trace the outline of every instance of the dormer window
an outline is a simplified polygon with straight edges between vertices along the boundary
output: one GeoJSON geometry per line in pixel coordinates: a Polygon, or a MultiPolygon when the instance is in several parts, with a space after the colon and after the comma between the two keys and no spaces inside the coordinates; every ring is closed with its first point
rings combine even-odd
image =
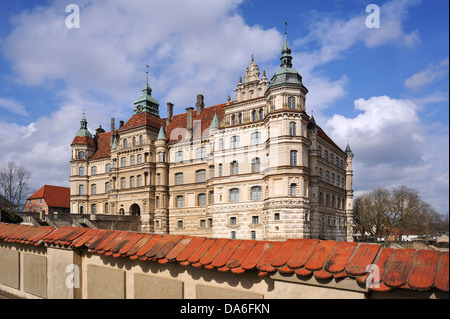
{"type": "Polygon", "coordinates": [[[85,159],[85,151],[79,151],[78,155],[79,159],[85,159]]]}

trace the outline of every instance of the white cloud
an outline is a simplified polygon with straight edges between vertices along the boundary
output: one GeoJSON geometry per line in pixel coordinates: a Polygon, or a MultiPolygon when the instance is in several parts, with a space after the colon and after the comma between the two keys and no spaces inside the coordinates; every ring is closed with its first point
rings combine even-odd
{"type": "Polygon", "coordinates": [[[353,118],[336,115],[329,119],[324,126],[325,131],[330,135],[337,144],[343,146],[348,140],[355,156],[353,161],[354,171],[354,188],[360,192],[380,187],[391,187],[401,184],[405,184],[418,190],[425,199],[434,205],[442,213],[448,213],[448,192],[449,188],[448,169],[448,128],[439,126],[432,132],[420,122],[419,108],[413,101],[405,99],[396,99],[386,96],[378,96],[367,99],[359,99],[354,102],[355,110],[359,113],[353,118]]]}
{"type": "Polygon", "coordinates": [[[405,80],[404,84],[406,88],[413,89],[418,89],[424,87],[441,79],[448,74],[449,70],[449,59],[447,58],[442,61],[436,65],[432,64],[428,68],[424,70],[414,74],[410,77],[405,80]]]}
{"type": "Polygon", "coordinates": [[[6,109],[7,111],[20,115],[24,116],[28,116],[28,114],[26,110],[26,108],[22,103],[18,102],[14,99],[0,98],[0,108],[6,109]]]}

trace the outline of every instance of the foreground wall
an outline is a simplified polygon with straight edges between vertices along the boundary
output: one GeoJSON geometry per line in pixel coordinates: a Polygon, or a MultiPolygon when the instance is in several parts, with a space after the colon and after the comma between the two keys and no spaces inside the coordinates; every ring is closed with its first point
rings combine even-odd
{"type": "Polygon", "coordinates": [[[308,240],[290,240],[283,242],[267,242],[204,238],[187,236],[155,235],[122,231],[100,230],[72,227],[55,228],[0,224],[0,290],[24,298],[75,299],[116,298],[215,299],[232,299],[352,298],[448,298],[448,253],[405,250],[382,249],[375,245],[308,240]],[[376,286],[366,287],[365,280],[368,272],[362,271],[363,262],[372,258],[374,264],[384,265],[381,276],[382,281],[376,286]],[[404,270],[408,256],[413,256],[406,274],[404,270]],[[415,272],[422,272],[418,278],[415,272]]]}

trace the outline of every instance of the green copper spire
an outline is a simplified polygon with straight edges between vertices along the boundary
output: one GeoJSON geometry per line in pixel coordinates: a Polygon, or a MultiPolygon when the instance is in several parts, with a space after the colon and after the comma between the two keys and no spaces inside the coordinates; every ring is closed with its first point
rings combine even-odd
{"type": "Polygon", "coordinates": [[[157,136],[157,140],[166,140],[166,137],[165,132],[163,126],[161,126],[158,137],[157,136]]]}
{"type": "Polygon", "coordinates": [[[75,136],[84,136],[92,138],[92,135],[87,128],[87,121],[85,117],[85,115],[83,112],[83,116],[81,120],[80,121],[80,129],[77,131],[75,136]]]}
{"type": "Polygon", "coordinates": [[[215,114],[211,123],[210,128],[218,128],[220,124],[220,122],[217,116],[216,110],[215,109],[215,114]]]}
{"type": "Polygon", "coordinates": [[[111,147],[111,149],[116,149],[118,144],[117,139],[115,136],[114,139],[113,143],[111,147]]]}
{"type": "Polygon", "coordinates": [[[351,150],[348,141],[347,144],[345,152],[347,155],[347,156],[352,157],[354,156],[353,152],[351,150]]]}
{"type": "Polygon", "coordinates": [[[147,70],[146,73],[146,83],[143,88],[142,91],[142,96],[135,101],[134,104],[135,105],[134,110],[134,114],[140,113],[143,112],[147,112],[154,115],[159,116],[159,105],[158,101],[151,96],[152,90],[148,83],[148,65],[146,65],[147,70]]]}
{"type": "MultiPolygon", "coordinates": [[[[303,86],[302,82],[302,78],[298,72],[292,66],[292,61],[291,50],[288,44],[287,37],[287,31],[285,30],[284,44],[281,51],[281,56],[280,61],[281,59],[280,69],[275,73],[270,82],[270,87],[289,84],[290,85],[296,85],[303,86]]],[[[284,24],[287,26],[287,23],[284,24]]]]}

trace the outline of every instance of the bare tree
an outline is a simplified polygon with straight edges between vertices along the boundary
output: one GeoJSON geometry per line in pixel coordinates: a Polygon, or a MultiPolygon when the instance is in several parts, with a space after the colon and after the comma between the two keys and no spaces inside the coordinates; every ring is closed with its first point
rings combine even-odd
{"type": "Polygon", "coordinates": [[[24,166],[13,161],[9,161],[0,165],[0,191],[4,198],[5,198],[11,203],[8,209],[12,211],[21,209],[28,195],[29,187],[29,181],[31,177],[31,172],[24,166]]]}

